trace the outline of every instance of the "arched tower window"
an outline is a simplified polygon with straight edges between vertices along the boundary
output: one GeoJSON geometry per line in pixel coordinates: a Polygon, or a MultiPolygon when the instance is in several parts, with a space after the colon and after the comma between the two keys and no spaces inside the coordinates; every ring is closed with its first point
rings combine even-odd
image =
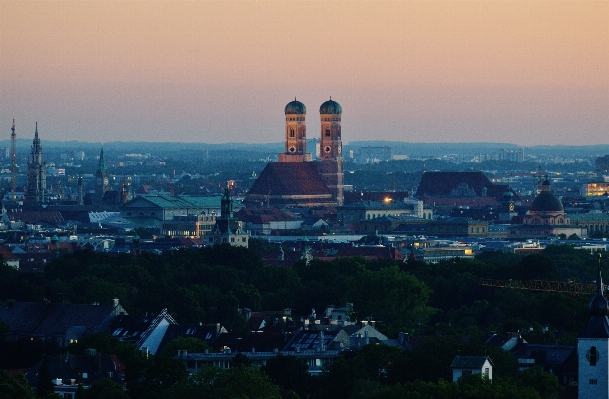
{"type": "Polygon", "coordinates": [[[290,137],[293,138],[295,137],[295,133],[294,129],[290,129],[290,137]]]}
{"type": "Polygon", "coordinates": [[[330,137],[330,130],[328,129],[325,130],[325,135],[326,137],[330,137]]]}
{"type": "Polygon", "coordinates": [[[599,353],[596,348],[595,346],[592,346],[586,354],[586,357],[590,364],[590,366],[596,366],[599,355],[599,353]]]}

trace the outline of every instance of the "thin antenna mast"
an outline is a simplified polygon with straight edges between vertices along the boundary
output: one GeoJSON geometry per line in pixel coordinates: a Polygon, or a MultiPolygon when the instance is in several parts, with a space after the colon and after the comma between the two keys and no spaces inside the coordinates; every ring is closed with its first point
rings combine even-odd
{"type": "Polygon", "coordinates": [[[11,137],[11,157],[12,161],[11,168],[11,191],[13,200],[16,200],[16,171],[17,167],[16,152],[16,141],[15,124],[15,120],[13,117],[13,122],[11,130],[12,130],[11,137]]]}

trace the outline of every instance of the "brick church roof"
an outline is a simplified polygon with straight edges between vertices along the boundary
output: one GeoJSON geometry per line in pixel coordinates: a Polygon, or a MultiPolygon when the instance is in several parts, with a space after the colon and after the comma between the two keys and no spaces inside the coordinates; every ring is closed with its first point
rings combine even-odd
{"type": "Polygon", "coordinates": [[[425,172],[422,177],[417,192],[418,198],[429,197],[452,197],[451,193],[461,184],[466,184],[468,188],[473,189],[476,196],[481,197],[483,188],[487,189],[486,197],[492,197],[499,201],[503,200],[503,194],[508,190],[513,191],[506,185],[498,185],[494,184],[481,172],[425,172]]]}
{"type": "Polygon", "coordinates": [[[331,193],[328,188],[324,183],[317,171],[317,164],[313,162],[274,162],[268,163],[247,194],[244,202],[249,206],[257,204],[265,203],[268,199],[272,205],[295,205],[300,204],[307,205],[332,203],[331,193]],[[302,196],[295,200],[294,196],[302,196]]]}

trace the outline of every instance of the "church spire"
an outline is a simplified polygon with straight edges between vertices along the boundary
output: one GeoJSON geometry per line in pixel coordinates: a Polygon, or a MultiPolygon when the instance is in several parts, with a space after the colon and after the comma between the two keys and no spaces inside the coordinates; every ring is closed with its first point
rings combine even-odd
{"type": "Polygon", "coordinates": [[[104,154],[104,148],[102,143],[102,145],[100,154],[99,169],[102,173],[107,169],[107,165],[104,154]]]}
{"type": "Polygon", "coordinates": [[[590,302],[589,306],[592,317],[599,316],[607,316],[609,313],[609,305],[604,295],[604,288],[602,280],[601,269],[601,258],[602,256],[599,252],[598,256],[597,277],[596,281],[595,296],[590,302]]]}

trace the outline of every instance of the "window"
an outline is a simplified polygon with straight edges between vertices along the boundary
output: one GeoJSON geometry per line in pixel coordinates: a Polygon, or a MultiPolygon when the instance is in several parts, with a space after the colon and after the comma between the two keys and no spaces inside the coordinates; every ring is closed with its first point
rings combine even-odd
{"type": "Polygon", "coordinates": [[[326,137],[330,137],[330,130],[328,129],[326,129],[325,134],[326,137]]]}
{"type": "Polygon", "coordinates": [[[598,383],[597,379],[590,379],[589,382],[589,384],[595,385],[599,384],[598,383]]]}
{"type": "Polygon", "coordinates": [[[586,354],[586,358],[589,362],[590,366],[596,366],[598,358],[599,358],[599,353],[595,347],[596,346],[592,346],[588,351],[586,354]]]}
{"type": "Polygon", "coordinates": [[[235,242],[235,238],[233,237],[231,237],[231,242],[235,243],[233,242],[235,242]]]}
{"type": "Polygon", "coordinates": [[[484,376],[487,378],[489,378],[490,373],[490,369],[489,368],[485,368],[484,371],[484,376]]]}
{"type": "Polygon", "coordinates": [[[461,375],[464,376],[472,375],[472,371],[470,370],[462,370],[462,371],[461,375]]]}
{"type": "Polygon", "coordinates": [[[295,137],[295,133],[294,129],[290,129],[290,137],[293,138],[295,137]]]}

